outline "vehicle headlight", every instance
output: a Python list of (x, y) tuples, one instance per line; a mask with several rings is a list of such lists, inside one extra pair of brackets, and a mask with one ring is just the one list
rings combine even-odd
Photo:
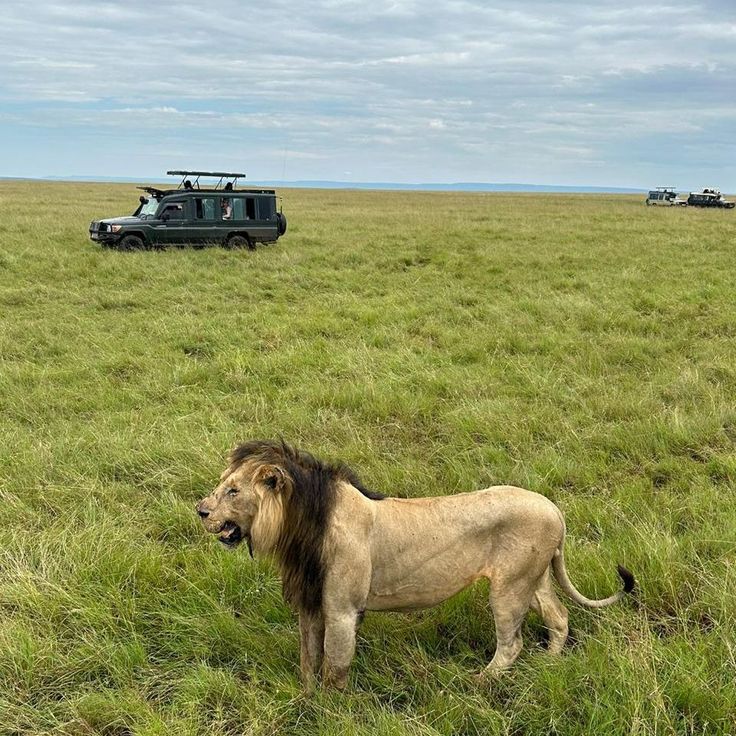
[(120, 231), (122, 227), (123, 226), (118, 224), (114, 224), (110, 226), (110, 228), (111, 232), (115, 233)]

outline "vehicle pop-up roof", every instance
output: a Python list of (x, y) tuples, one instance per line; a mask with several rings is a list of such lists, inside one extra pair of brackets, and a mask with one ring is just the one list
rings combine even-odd
[[(198, 171), (174, 170), (167, 171), (167, 175), (176, 176), (181, 176), (182, 180), (179, 184), (178, 188), (192, 188), (201, 189), (199, 182), (200, 177), (217, 178), (218, 180), (214, 187), (205, 187), (208, 189), (217, 190), (226, 187), (230, 189), (234, 188), (237, 184), (237, 180), (247, 176), (243, 173), (214, 172)], [(190, 177), (194, 177), (194, 181), (190, 181)], [(228, 182), (231, 186), (227, 187)]]
[[(206, 192), (225, 191), (235, 191), (238, 179), (243, 179), (247, 176), (243, 173), (213, 172), (190, 170), (167, 170), (167, 175), (182, 177), (176, 189), (165, 189), (149, 186), (141, 186), (137, 188), (158, 199), (166, 195), (182, 191), (202, 191)], [(273, 190), (257, 189), (240, 189), (239, 192), (252, 192), (258, 194), (274, 194)], [(214, 186), (202, 186), (199, 181), (201, 177), (218, 179)]]

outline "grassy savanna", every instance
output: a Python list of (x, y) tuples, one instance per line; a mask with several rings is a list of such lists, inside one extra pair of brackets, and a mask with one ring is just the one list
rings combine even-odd
[[(86, 239), (89, 220), (133, 210), (137, 197), (133, 186), (2, 183), (0, 195), (0, 734), (728, 734), (736, 731), (736, 505), (736, 274), (736, 213), (645, 208), (641, 197), (282, 191), (290, 232), (276, 245), (249, 252), (217, 249), (122, 253), (101, 250)], [(524, 628), (525, 648), (513, 670), (485, 688), (472, 678), (491, 658), (496, 643), (484, 583), (434, 609), (414, 614), (368, 614), (361, 630), (348, 692), (302, 697), (298, 674), (298, 631), (270, 562), (250, 560), (244, 548), (230, 554), (201, 529), (192, 507), (216, 484), (226, 451), (239, 440), (280, 436), (326, 459), (347, 461), (370, 488), (401, 496), (445, 494), (506, 482), (549, 495), (565, 513), (568, 527), (567, 561), (572, 579), (585, 595), (603, 597), (619, 587), (615, 562), (629, 566), (641, 585), (637, 599), (597, 612), (568, 605), (574, 635), (563, 657), (545, 657), (541, 622), (531, 613)]]

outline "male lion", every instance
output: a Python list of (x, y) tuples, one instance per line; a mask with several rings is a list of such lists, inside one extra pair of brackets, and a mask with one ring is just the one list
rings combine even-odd
[(321, 668), (324, 684), (344, 688), (355, 647), (356, 629), (366, 610), (406, 611), (436, 605), (483, 577), (488, 579), (497, 640), (495, 656), (483, 672), (494, 672), (511, 666), (523, 646), (519, 628), (530, 606), (541, 616), (550, 633), (549, 652), (560, 653), (568, 635), (567, 612), (554, 593), (550, 571), (564, 592), (579, 604), (599, 608), (618, 601), (635, 587), (633, 575), (620, 565), (618, 569), (625, 589), (603, 600), (590, 600), (579, 593), (568, 578), (562, 553), (566, 527), (560, 510), (546, 497), (517, 487), (501, 486), (449, 496), (412, 499), (390, 498), (366, 490), (346, 465), (325, 463), (282, 442), (252, 441), (233, 449), (218, 487), (196, 506), (205, 528), (230, 548), (245, 540), (251, 553), (274, 555), (280, 569), (285, 600), (298, 612), (301, 638), (301, 676), (308, 692)]

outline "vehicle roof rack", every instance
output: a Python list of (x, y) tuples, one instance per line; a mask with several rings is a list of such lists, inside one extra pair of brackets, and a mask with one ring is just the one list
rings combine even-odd
[(658, 186), (654, 188), (657, 191), (668, 192), (672, 192), (676, 191), (676, 187), (672, 186)]
[(138, 186), (137, 189), (144, 191), (150, 195), (158, 198), (164, 195), (165, 191), (155, 187), (147, 186)]
[[(218, 182), (212, 189), (217, 190), (223, 188), (233, 189), (237, 184), (237, 180), (246, 177), (245, 173), (214, 172), (191, 170), (169, 170), (166, 175), (183, 177), (177, 188), (194, 189), (201, 189), (199, 182), (200, 177), (217, 178)], [(194, 177), (194, 182), (190, 181), (188, 177)]]

